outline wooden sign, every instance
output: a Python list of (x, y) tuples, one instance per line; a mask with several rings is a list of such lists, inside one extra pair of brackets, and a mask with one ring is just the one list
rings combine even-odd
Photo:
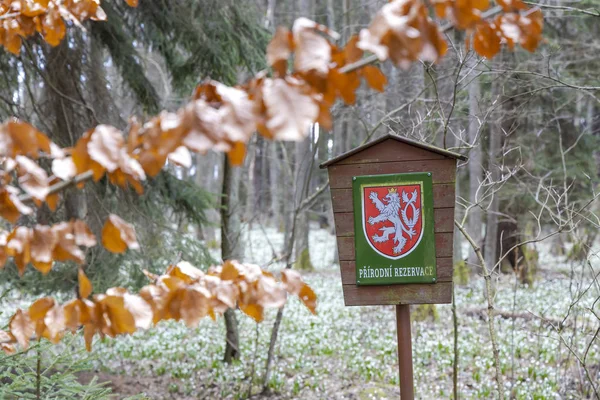
[(432, 173), (389, 174), (353, 177), (353, 198), (356, 281), (357, 285), (374, 285), (416, 283), (435, 283), (437, 279), (435, 249), (432, 180)]
[(364, 305), (396, 305), (400, 390), (402, 400), (414, 399), (410, 313), (410, 304), (433, 303), (450, 303), (452, 298), (453, 248), (456, 160), (467, 160), (462, 155), (395, 135), (387, 135), (352, 150), (322, 164), (321, 168), (328, 168), (345, 305), (349, 306)]
[[(439, 303), (450, 303), (452, 295), (452, 269), (455, 193), (456, 159), (465, 160), (464, 156), (426, 144), (395, 135), (386, 135), (323, 163), (321, 167), (328, 170), (345, 304), (349, 306)], [(409, 270), (398, 270), (399, 276), (383, 278), (372, 277), (368, 271), (361, 279), (360, 268), (371, 265), (371, 269), (384, 267), (382, 256), (368, 244), (359, 249), (356, 244), (366, 240), (362, 220), (358, 224), (355, 217), (355, 205), (362, 208), (362, 199), (357, 199), (356, 186), (363, 182), (384, 182), (392, 176), (396, 176), (397, 188), (407, 182), (421, 182), (425, 191), (421, 192), (424, 211), (431, 207), (434, 215), (424, 215), (423, 235), (432, 230), (433, 240), (426, 243), (421, 241), (411, 253), (397, 259), (386, 261), (387, 266), (412, 268)], [(377, 231), (390, 225), (385, 222), (375, 223), (372, 227), (366, 220), (367, 232)], [(431, 269), (414, 271), (413, 267), (435, 267), (434, 276)], [(385, 189), (381, 189), (379, 200), (384, 203)], [(408, 206), (407, 217), (413, 216), (412, 206)], [(410, 174), (417, 179), (401, 181)], [(410, 202), (413, 192), (405, 190)], [(407, 202), (402, 202), (402, 192), (400, 192), (401, 207), (404, 208)], [(408, 243), (411, 238), (407, 234), (403, 234)], [(417, 253), (427, 258), (418, 259)]]

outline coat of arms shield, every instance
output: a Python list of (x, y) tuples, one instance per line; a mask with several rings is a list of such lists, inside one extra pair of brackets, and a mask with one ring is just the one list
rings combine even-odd
[(402, 283), (431, 283), (436, 281), (436, 254), (434, 224), (433, 193), (433, 185), (431, 173), (424, 172), (355, 176), (353, 180), (354, 241), (357, 285), (378, 285)]
[(368, 242), (377, 253), (391, 259), (398, 259), (410, 254), (417, 246), (423, 237), (422, 194), (422, 188), (420, 184), (409, 184), (405, 185), (387, 185), (363, 187), (362, 199), (363, 213), (363, 229)]

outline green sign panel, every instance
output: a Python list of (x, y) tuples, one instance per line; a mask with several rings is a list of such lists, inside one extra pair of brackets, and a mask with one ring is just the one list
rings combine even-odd
[(381, 175), (359, 176), (353, 178), (353, 193), (355, 236), (356, 277), (358, 285), (374, 285), (416, 283), (435, 283), (437, 275), (436, 266), (432, 182), (431, 172)]

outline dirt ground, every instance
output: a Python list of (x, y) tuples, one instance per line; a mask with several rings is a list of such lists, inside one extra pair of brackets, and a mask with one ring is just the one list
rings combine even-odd
[[(191, 396), (187, 396), (174, 389), (177, 385), (177, 380), (167, 376), (139, 376), (135, 377), (98, 372), (84, 372), (79, 375), (79, 381), (84, 384), (88, 383), (96, 376), (98, 381), (105, 384), (112, 389), (115, 399), (125, 399), (131, 396), (139, 396), (135, 399), (195, 400), (200, 399), (215, 399), (220, 398), (216, 392), (217, 388), (206, 387), (204, 393)], [(399, 389), (393, 386), (374, 383), (358, 383), (339, 387), (334, 397), (338, 399), (359, 400), (384, 399), (394, 399), (399, 397)], [(290, 399), (290, 397), (275, 393), (267, 393), (263, 394), (255, 394), (248, 398), (259, 400), (279, 400)], [(315, 393), (305, 394), (301, 393), (291, 398), (298, 399), (314, 399)], [(323, 394), (323, 399), (330, 398), (330, 395)]]

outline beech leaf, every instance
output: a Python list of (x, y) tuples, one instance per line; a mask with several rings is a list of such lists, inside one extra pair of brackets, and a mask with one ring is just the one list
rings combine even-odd
[(78, 270), (78, 289), (80, 298), (84, 299), (89, 297), (92, 292), (92, 285), (81, 267)]
[(23, 348), (27, 348), (29, 344), (29, 340), (35, 331), (35, 327), (28, 313), (18, 309), (11, 319), (9, 323), (10, 331), (17, 341)]
[(134, 227), (117, 216), (113, 214), (111, 214), (106, 222), (102, 231), (102, 245), (108, 250), (114, 253), (122, 253), (128, 249), (135, 250), (140, 248), (136, 238)]
[(316, 120), (319, 114), (319, 106), (313, 97), (309, 94), (303, 91), (300, 81), (290, 78), (284, 79), (265, 79), (262, 90), (264, 103), (267, 109), (267, 114), (266, 127), (271, 133), (273, 138), (279, 140), (293, 140), (298, 141), (307, 136), (310, 125)]
[(380, 92), (383, 92), (386, 84), (387, 80), (385, 76), (380, 69), (374, 66), (366, 66), (360, 71), (365, 78), (368, 84), (371, 88)]

